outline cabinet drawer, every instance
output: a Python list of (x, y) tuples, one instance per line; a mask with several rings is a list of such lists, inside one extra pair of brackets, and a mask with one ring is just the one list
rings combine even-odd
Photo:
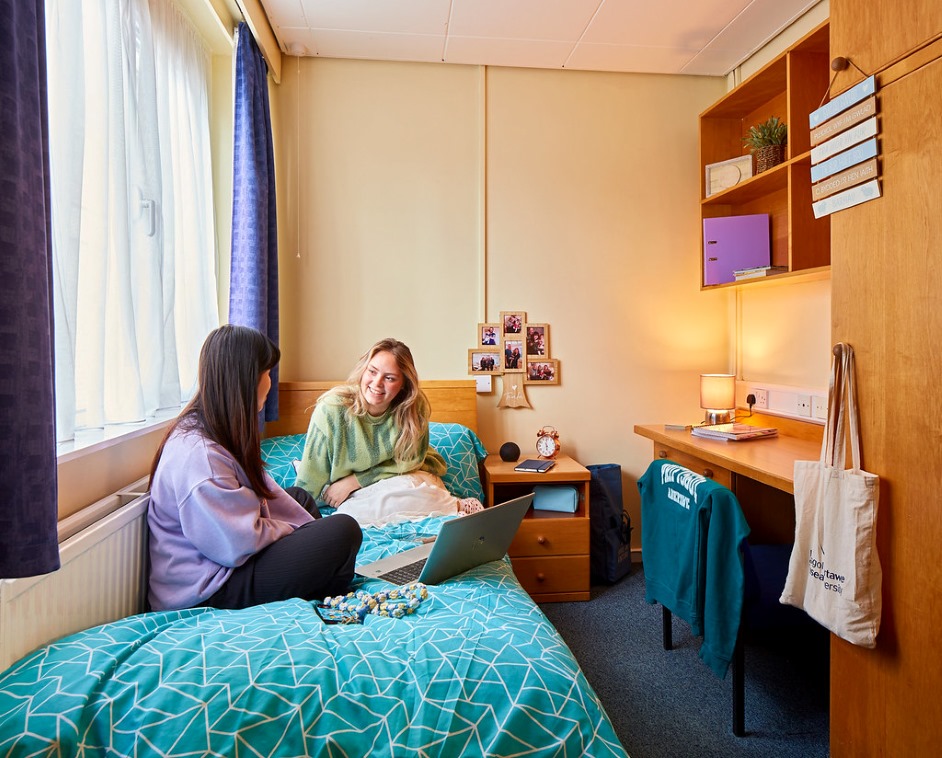
[[(728, 488), (732, 488), (732, 476), (729, 470), (704, 461), (696, 457), (656, 442), (654, 446), (655, 457), (661, 459), (665, 458), (673, 461), (696, 473), (713, 480)], [(726, 443), (730, 444), (748, 444), (746, 443)]]
[(589, 555), (553, 557), (512, 557), (511, 561), (515, 573), (521, 584), (531, 596), (555, 593), (587, 592), (590, 586), (589, 573)]
[(572, 517), (568, 518), (527, 518), (522, 521), (508, 551), (510, 556), (550, 556), (587, 554), (589, 547), (589, 519), (584, 517)]

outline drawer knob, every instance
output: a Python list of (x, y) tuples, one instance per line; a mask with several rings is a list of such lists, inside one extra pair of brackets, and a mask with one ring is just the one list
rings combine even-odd
[(714, 478), (714, 473), (712, 469), (708, 468), (706, 468), (703, 472), (703, 476), (710, 479)]
[(540, 534), (537, 538), (537, 540), (538, 544), (543, 545), (547, 544), (547, 540), (545, 536), (541, 535)]
[(541, 572), (538, 572), (535, 577), (537, 582), (541, 582), (541, 583), (545, 581), (545, 574)]
[(667, 452), (664, 450), (659, 450), (658, 453), (658, 457), (662, 459), (667, 457)]

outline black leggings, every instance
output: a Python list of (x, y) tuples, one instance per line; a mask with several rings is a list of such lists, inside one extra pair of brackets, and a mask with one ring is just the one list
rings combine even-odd
[(296, 597), (309, 600), (347, 592), (354, 575), (355, 560), (362, 541), (362, 532), (356, 520), (345, 514), (334, 514), (322, 519), (311, 496), (299, 488), (290, 487), (286, 490), (315, 516), (315, 521), (306, 524), (262, 550), (233, 571), (227, 583), (201, 605), (219, 608), (234, 609)]

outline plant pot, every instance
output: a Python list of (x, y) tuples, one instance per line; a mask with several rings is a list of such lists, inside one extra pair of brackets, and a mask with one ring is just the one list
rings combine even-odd
[(753, 151), (756, 159), (756, 173), (759, 174), (783, 162), (785, 158), (785, 145), (770, 145), (757, 148)]

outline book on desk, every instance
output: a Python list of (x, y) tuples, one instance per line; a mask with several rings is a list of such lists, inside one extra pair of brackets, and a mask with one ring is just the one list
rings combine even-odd
[(731, 441), (744, 441), (778, 436), (778, 429), (770, 427), (757, 427), (745, 424), (735, 423), (694, 427), (691, 432), (692, 435), (704, 438)]
[(544, 473), (550, 470), (556, 463), (554, 460), (531, 459), (526, 459), (515, 466), (514, 470), (518, 472), (531, 473)]

